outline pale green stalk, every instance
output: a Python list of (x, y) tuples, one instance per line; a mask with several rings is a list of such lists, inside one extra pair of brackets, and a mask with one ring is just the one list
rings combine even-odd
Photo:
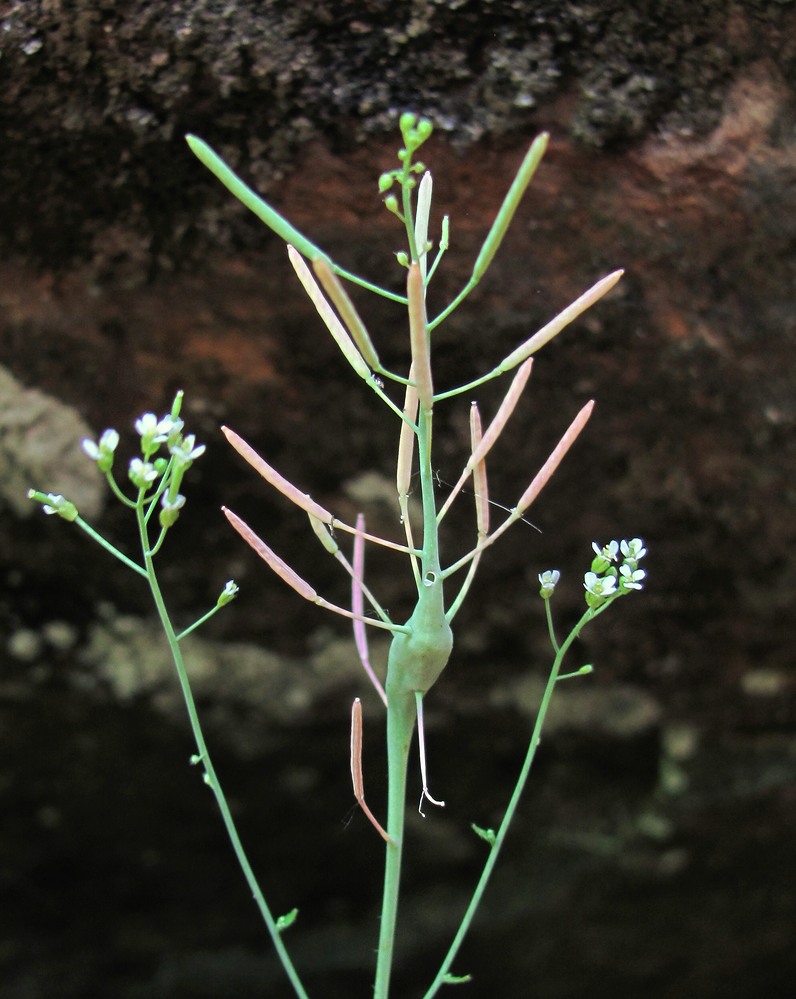
[(387, 831), (394, 845), (386, 845), (384, 886), (374, 999), (387, 999), (391, 974), (400, 881), (401, 858), (404, 835), (407, 764), (416, 715), (416, 692), (425, 693), (436, 680), (447, 662), (452, 644), (452, 635), (444, 614), (431, 454), (431, 436), (432, 414), (420, 412), (418, 432), (418, 446), (424, 531), (417, 605), (407, 624), (411, 633), (394, 635), (389, 654), (386, 688), (387, 697), (388, 805)]
[(514, 789), (499, 828), (491, 845), (489, 855), (466, 911), (448, 951), (436, 976), (423, 999), (431, 999), (446, 982), (446, 978), (450, 973), (450, 968), (471, 925), (498, 858), (525, 787), (540, 743), (542, 732), (557, 680), (561, 679), (560, 670), (564, 658), (583, 627), (609, 606), (615, 596), (596, 609), (589, 608), (584, 614), (559, 648), (555, 640), (549, 599), (544, 601), (551, 640), (555, 651), (555, 656), (537, 714), (527, 752)]
[(301, 999), (309, 999), (283, 942), (279, 928), (265, 900), (241, 842), (224, 793), (215, 771), (205, 740), (179, 643), (161, 592), (149, 546), (147, 528), (141, 500), (135, 509), (145, 565), (145, 572), (160, 621), (168, 643), (175, 667), (197, 749), (197, 760), (204, 768), (205, 782), (213, 792), (236, 857), (266, 926), (275, 948), (296, 995)]
[(88, 523), (79, 516), (75, 518), (74, 523), (84, 531), (88, 536), (125, 565), (140, 575), (148, 579), (146, 569), (142, 567), (129, 558), (107, 541), (92, 528)]
[(302, 255), (311, 260), (322, 258), (329, 260), (330, 265), (338, 275), (385, 298), (401, 303), (405, 303), (405, 299), (349, 272), (330, 261), (324, 252), (303, 235), (272, 207), (255, 193), (221, 158), (209, 145), (196, 136), (188, 135), (186, 139), (191, 149), (197, 157), (233, 195), (288, 244), (294, 246)]

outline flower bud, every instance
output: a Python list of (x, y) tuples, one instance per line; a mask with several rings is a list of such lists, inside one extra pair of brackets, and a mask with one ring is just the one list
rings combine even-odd
[(159, 522), (163, 528), (169, 528), (175, 523), (179, 516), (179, 512), (185, 504), (185, 497), (179, 493), (172, 501), (166, 492), (161, 499), (162, 508), (159, 514)]
[(48, 515), (53, 515), (57, 514), (67, 521), (72, 522), (78, 517), (78, 511), (76, 507), (72, 502), (67, 500), (63, 495), (50, 493), (45, 494), (32, 489), (30, 489), (27, 494), (28, 498), (43, 504), (43, 512)]
[(98, 443), (87, 438), (82, 441), (82, 448), (89, 458), (97, 463), (98, 469), (105, 474), (112, 468), (115, 450), (119, 442), (119, 435), (114, 429), (105, 429)]
[(560, 578), (560, 572), (557, 570), (546, 570), (538, 575), (538, 580), (541, 585), (540, 596), (546, 600), (550, 599)]
[(128, 474), (131, 481), (138, 489), (148, 489), (151, 484), (156, 481), (159, 476), (158, 471), (152, 463), (144, 461), (138, 458), (134, 458), (130, 462)]
[(236, 596), (239, 591), (239, 587), (235, 584), (233, 580), (229, 580), (225, 585), (224, 589), (217, 599), (217, 607), (221, 607), (232, 601)]
[(432, 133), (433, 129), (432, 123), (427, 119), (420, 119), (415, 130), (419, 141), (418, 144), (426, 141)]

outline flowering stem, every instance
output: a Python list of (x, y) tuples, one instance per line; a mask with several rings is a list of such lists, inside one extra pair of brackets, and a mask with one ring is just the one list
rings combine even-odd
[(223, 822), (242, 871), (260, 912), (281, 962), (297, 996), (301, 999), (308, 999), (307, 994), (300, 980), (282, 940), (279, 928), (265, 900), (241, 842), (227, 801), (215, 771), (205, 740), (179, 643), (181, 638), (210, 615), (206, 616), (177, 637), (165, 604), (154, 567), (153, 556), (149, 548), (146, 518), (143, 508), (143, 499), (135, 507), (141, 545), (145, 563), (145, 572), (161, 624), (171, 651), (197, 750), (197, 762), (201, 762), (204, 769), (204, 780), (214, 794)]
[[(470, 902), (452, 943), (436, 976), (423, 999), (432, 999), (450, 975), (450, 967), (469, 929), (498, 858), (530, 773), (540, 741), (541, 734), (563, 660), (570, 647), (586, 623), (593, 619), (594, 613), (590, 608), (582, 616), (560, 647), (556, 648), (555, 656), (541, 701), (524, 761), (518, 779), (499, 828), (491, 845), (490, 852)], [(545, 600), (550, 619), (549, 600)]]
[(115, 496), (126, 506), (131, 509), (135, 509), (136, 503), (125, 495), (119, 486), (112, 472), (110, 470), (105, 473), (107, 482)]
[(185, 629), (176, 636), (176, 641), (180, 642), (186, 637), (202, 625), (219, 611), (221, 605), (216, 605), (191, 625)]
[(551, 603), (550, 599), (544, 599), (546, 618), (551, 645), (555, 653), (559, 653), (559, 645), (555, 633), (554, 625), (552, 617)]
[(85, 521), (78, 515), (73, 522), (79, 527), (93, 540), (128, 567), (143, 577), (147, 578), (147, 571), (142, 567), (129, 558), (107, 541), (100, 535)]

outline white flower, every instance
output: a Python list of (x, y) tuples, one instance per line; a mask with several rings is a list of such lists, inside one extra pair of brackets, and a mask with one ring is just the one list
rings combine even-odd
[(637, 563), (646, 553), (646, 549), (643, 545), (642, 539), (638, 538), (634, 538), (629, 541), (623, 540), (620, 546), (622, 554), (628, 562)]
[(161, 501), (162, 509), (159, 515), (159, 521), (162, 527), (167, 528), (172, 526), (179, 517), (179, 513), (186, 501), (184, 496), (178, 493), (172, 500), (167, 492), (163, 494)]
[(239, 591), (239, 587), (235, 584), (234, 580), (229, 580), (225, 585), (224, 589), (218, 598), (217, 605), (219, 607), (223, 606), (233, 600)]
[(621, 576), (620, 585), (622, 589), (633, 589), (638, 590), (642, 589), (642, 585), (641, 581), (646, 577), (646, 572), (642, 569), (633, 569), (630, 564), (623, 564), (619, 569)]
[(142, 440), (146, 439), (150, 444), (162, 444), (168, 436), (171, 429), (172, 421), (171, 416), (164, 416), (162, 420), (158, 420), (154, 413), (144, 413), (144, 415), (135, 421), (135, 430)]
[(172, 499), (169, 498), (168, 493), (164, 493), (162, 497), (161, 502), (163, 509), (169, 511), (179, 511), (185, 504), (185, 496), (178, 494)]
[(616, 579), (612, 576), (601, 577), (592, 571), (585, 573), (584, 582), (584, 586), (586, 590), (594, 596), (601, 598), (605, 598), (613, 595), (616, 591)]
[(107, 472), (112, 468), (115, 450), (119, 442), (119, 435), (114, 429), (106, 429), (97, 443), (86, 437), (81, 444), (83, 450), (91, 460), (96, 461), (100, 471)]
[(553, 592), (560, 578), (560, 571), (556, 570), (547, 570), (537, 575), (541, 587), (540, 594), (543, 599), (549, 599)]
[(202, 455), (206, 449), (205, 445), (195, 446), (195, 435), (191, 434), (178, 441), (169, 445), (169, 450), (176, 464), (187, 468), (194, 460)]
[(152, 463), (143, 461), (139, 458), (134, 458), (130, 462), (128, 475), (130, 479), (137, 488), (144, 488), (150, 485), (159, 477), (159, 473)]
[(596, 542), (592, 542), (592, 548), (597, 555), (610, 563), (616, 561), (618, 557), (619, 547), (618, 541), (612, 540), (606, 546), (601, 546)]

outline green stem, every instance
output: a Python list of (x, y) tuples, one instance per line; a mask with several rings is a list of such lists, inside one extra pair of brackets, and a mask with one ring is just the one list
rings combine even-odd
[(376, 974), (374, 989), (374, 999), (388, 999), (394, 949), (404, 832), (406, 788), (408, 757), (414, 725), (415, 713), (414, 697), (391, 690), (388, 682), (387, 735), (388, 771), (389, 784), (387, 832), (393, 842), (386, 845), (385, 869)]
[(105, 475), (107, 481), (114, 495), (126, 506), (131, 509), (135, 509), (136, 505), (135, 501), (131, 500), (124, 494), (116, 481), (112, 471), (109, 470)]
[(236, 857), (264, 921), (275, 948), (296, 995), (301, 999), (308, 999), (307, 994), (300, 980), (282, 940), (277, 924), (264, 898), (241, 842), (230, 810), (207, 748), (179, 643), (161, 592), (149, 547), (145, 516), (140, 504), (136, 511), (142, 550), (144, 554), (147, 577), (163, 630), (166, 636), (176, 669), (198, 754), (205, 771), (205, 781), (213, 792)]
[(390, 291), (372, 283), (340, 267), (332, 262), (331, 264), (332, 268), (337, 275), (363, 288), (384, 298), (402, 305), (407, 305), (407, 300), (405, 296)]
[(478, 282), (476, 279), (471, 278), (466, 285), (457, 295), (434, 319), (429, 322), (428, 327), (429, 331), (432, 331), (448, 317), (461, 303), (475, 287)]
[[(391, 646), (386, 681), (387, 707), (388, 797), (387, 832), (393, 843), (386, 846), (385, 873), (374, 999), (388, 999), (393, 958), (404, 831), (408, 755), (416, 716), (416, 692), (422, 693), (436, 680), (437, 670), (430, 677), (421, 677), (414, 656), (421, 656), (425, 638), (431, 639), (424, 610), (428, 601), (433, 602), (432, 617), (449, 635), (449, 629), (442, 613), (442, 602), (436, 516), (431, 458), (432, 412), (420, 412), (418, 424), (418, 457), (420, 472), (424, 529), (422, 559), (422, 573), (416, 609), (409, 622), (409, 634), (395, 637)], [(442, 655), (440, 670), (444, 666), (450, 651), (450, 645)], [(434, 585), (427, 585), (432, 576)]]
[(92, 528), (88, 523), (79, 516), (73, 522), (79, 527), (93, 540), (129, 568), (145, 578), (148, 578), (146, 569), (136, 563), (129, 558), (107, 541)]
[(494, 868), (523, 792), (534, 761), (546, 717), (563, 660), (569, 648), (582, 629), (595, 615), (589, 609), (577, 623), (556, 653), (536, 718), (526, 756), (513, 792), (481, 875), (459, 928), (436, 976), (423, 999), (432, 999), (445, 982), (446, 977), (475, 915)]
[(186, 637), (202, 625), (218, 612), (222, 608), (218, 605), (217, 605), (202, 616), (191, 625), (185, 629), (176, 636), (176, 641), (180, 642)]

